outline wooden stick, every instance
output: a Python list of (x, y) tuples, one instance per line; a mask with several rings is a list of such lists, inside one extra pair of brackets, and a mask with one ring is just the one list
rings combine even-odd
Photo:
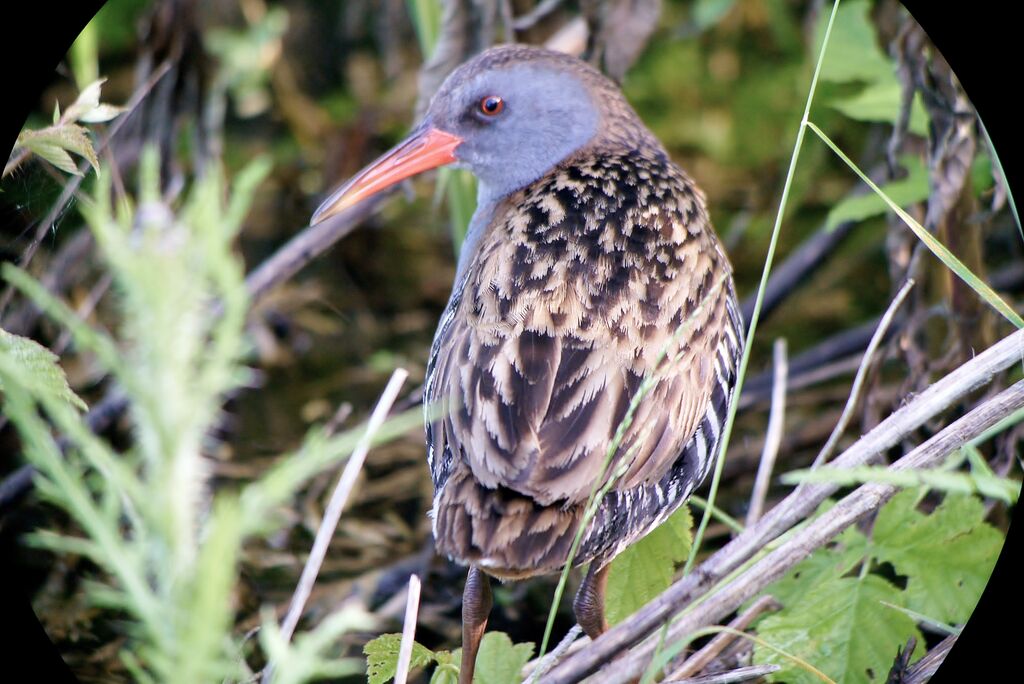
[[(671, 680), (683, 679), (698, 674), (712, 662), (726, 647), (737, 639), (737, 635), (732, 632), (721, 632), (699, 651), (691, 656), (667, 678)], [(737, 631), (743, 631), (762, 613), (768, 610), (776, 610), (780, 607), (777, 601), (771, 596), (764, 596), (759, 599), (748, 609), (729, 623), (730, 628)]]
[(900, 289), (887, 309), (870, 341), (860, 364), (849, 396), (839, 420), (828, 440), (813, 462), (811, 467), (815, 468), (827, 461), (847, 426), (859, 399), (861, 389), (875, 352), (887, 335), (890, 326), (896, 312), (915, 283), (913, 279), (909, 278)]
[(788, 376), (786, 342), (783, 337), (775, 340), (773, 351), (775, 380), (773, 385), (772, 400), (765, 440), (746, 519), (746, 526), (752, 525), (761, 517), (772, 473), (782, 439), (785, 415), (787, 374)]
[(419, 605), (421, 584), (418, 575), (412, 574), (409, 579), (409, 585), (405, 615), (396, 671), (394, 680), (395, 684), (405, 684), (408, 676), (413, 648)]
[(738, 668), (730, 671), (685, 679), (667, 680), (662, 684), (731, 684), (758, 679), (781, 669), (780, 665), (759, 665)]

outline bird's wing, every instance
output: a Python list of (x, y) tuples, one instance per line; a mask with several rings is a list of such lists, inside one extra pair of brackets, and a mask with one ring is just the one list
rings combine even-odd
[[(468, 465), (477, 481), (489, 488), (507, 487), (544, 505), (585, 501), (594, 486), (616, 475), (615, 489), (625, 489), (660, 478), (675, 460), (705, 414), (716, 378), (714, 358), (728, 324), (727, 299), (733, 295), (728, 266), (713, 236), (706, 231), (686, 231), (664, 250), (676, 262), (667, 269), (629, 261), (629, 250), (602, 247), (598, 254), (581, 253), (585, 242), (562, 239), (552, 230), (543, 244), (515, 239), (517, 217), (536, 218), (536, 202), (548, 202), (548, 220), (560, 208), (551, 204), (549, 198), (519, 197), (502, 234), (485, 243), (436, 339), (426, 400), (448, 404), (444, 416), (430, 427), (431, 451)], [(682, 222), (679, 211), (631, 229), (635, 237), (641, 230), (665, 232), (660, 222)], [(577, 208), (576, 214), (562, 214), (554, 225), (578, 232), (586, 227), (569, 225), (574, 216), (594, 216)], [(633, 402), (635, 406), (615, 448), (616, 434)], [(643, 398), (637, 396), (647, 376), (654, 378)], [(642, 259), (659, 259), (659, 254), (648, 249)], [(544, 253), (544, 244), (551, 245), (558, 253)]]

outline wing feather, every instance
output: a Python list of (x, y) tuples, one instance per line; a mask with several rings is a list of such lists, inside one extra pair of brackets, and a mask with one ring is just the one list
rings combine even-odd
[[(482, 237), (477, 257), (468, 269), (450, 326), (438, 333), (429, 400), (444, 402), (454, 408), (442, 417), (433, 448), (447, 447), (481, 485), (492, 490), (503, 486), (544, 506), (570, 506), (587, 500), (594, 485), (617, 473), (614, 489), (623, 490), (664, 477), (696, 430), (716, 384), (714, 354), (728, 326), (730, 287), (720, 287), (730, 268), (711, 231), (694, 229), (693, 222), (708, 222), (702, 202), (679, 176), (651, 185), (668, 199), (653, 210), (631, 200), (620, 184), (588, 206), (576, 184), (555, 173), (549, 184), (522, 191), (496, 210), (499, 220)], [(645, 378), (656, 374), (656, 381), (635, 409), (632, 421), (606, 468), (608, 448)], [(539, 226), (536, 219), (547, 216), (549, 223)], [(553, 211), (552, 197), (563, 210)]]

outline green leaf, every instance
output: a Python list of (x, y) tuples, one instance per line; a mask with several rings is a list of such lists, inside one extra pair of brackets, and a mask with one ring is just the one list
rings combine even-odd
[(58, 146), (39, 141), (35, 141), (24, 146), (34, 153), (62, 171), (78, 176), (84, 175), (79, 170), (73, 159), (65, 150)]
[[(799, 601), (762, 621), (759, 628), (759, 636), (772, 645), (808, 661), (839, 684), (884, 682), (896, 652), (913, 635), (918, 643), (916, 653), (923, 653), (923, 638), (909, 617), (884, 605), (882, 602), (903, 606), (902, 592), (887, 581), (874, 575), (829, 580), (809, 591)], [(778, 664), (783, 668), (767, 677), (772, 681), (783, 681), (789, 684), (820, 684), (820, 679), (774, 651), (758, 645), (755, 649), (754, 660), (756, 664)]]
[(855, 528), (851, 527), (843, 531), (830, 547), (817, 550), (798, 564), (785, 576), (772, 584), (764, 593), (772, 595), (785, 607), (790, 607), (800, 602), (811, 588), (839, 579), (850, 572), (863, 560), (869, 540)]
[(520, 671), (533, 655), (534, 643), (513, 644), (507, 634), (500, 632), (489, 632), (484, 635), (477, 657), (473, 680), (478, 684), (518, 684), (521, 680)]
[[(0, 329), (0, 352), (9, 367), (16, 370), (18, 381), (30, 392), (36, 395), (48, 395), (64, 401), (77, 409), (86, 410), (87, 406), (70, 388), (63, 370), (59, 364), (59, 358), (48, 349), (31, 339), (14, 335)], [(0, 391), (4, 386), (0, 381)]]
[(683, 506), (660, 526), (617, 556), (611, 565), (606, 592), (606, 615), (612, 626), (626, 618), (666, 589), (671, 583), (677, 564), (685, 560), (689, 554), (692, 538), (693, 521), (688, 507)]
[(65, 117), (68, 121), (73, 122), (79, 120), (85, 114), (99, 106), (101, 90), (103, 84), (107, 78), (99, 78), (92, 81), (82, 88), (74, 103), (68, 107), (65, 113)]
[(460, 667), (462, 648), (451, 651), (439, 651), (434, 653), (434, 657), (437, 663), (437, 665), (430, 679), (430, 684), (457, 684)]
[(77, 169), (66, 152), (72, 152), (87, 159), (94, 170), (98, 172), (99, 162), (86, 129), (74, 124), (61, 124), (38, 130), (24, 130), (18, 137), (17, 144), (37, 154), (64, 171), (80, 175)]
[[(385, 634), (365, 644), (363, 651), (367, 658), (367, 676), (369, 684), (382, 684), (393, 679), (396, 673), (399, 652), (401, 641), (401, 634)], [(435, 654), (420, 644), (414, 641), (410, 663), (410, 669), (428, 665), (435, 661)]]
[[(870, 83), (893, 77), (894, 70), (892, 64), (879, 48), (874, 29), (869, 16), (871, 5), (867, 0), (851, 0), (840, 5), (837, 11), (826, 54), (821, 68), (820, 79), (828, 81), (841, 82), (864, 81)], [(818, 37), (816, 45), (821, 45), (829, 13), (822, 12), (818, 26)]]
[[(930, 192), (928, 171), (922, 161), (915, 157), (905, 157), (901, 161), (908, 173), (906, 177), (881, 186), (881, 190), (895, 203), (904, 206), (927, 199)], [(826, 220), (825, 230), (831, 230), (845, 221), (859, 221), (886, 213), (890, 209), (885, 200), (876, 193), (869, 193), (845, 198), (831, 209)]]
[[(849, 118), (860, 121), (888, 123), (894, 125), (900, 112), (902, 96), (902, 85), (894, 78), (888, 78), (868, 85), (855, 95), (832, 100), (829, 104)], [(915, 93), (912, 103), (908, 128), (912, 133), (926, 137), (928, 130), (928, 116), (924, 109), (919, 93)]]
[(878, 559), (890, 562), (899, 574), (907, 576), (907, 607), (945, 622), (966, 623), (978, 601), (991, 573), (1003, 543), (1002, 537), (996, 529), (983, 521), (986, 511), (977, 497), (948, 494), (940, 505), (928, 516), (916, 511), (917, 492), (908, 490), (899, 493), (880, 512), (874, 526), (871, 551)]

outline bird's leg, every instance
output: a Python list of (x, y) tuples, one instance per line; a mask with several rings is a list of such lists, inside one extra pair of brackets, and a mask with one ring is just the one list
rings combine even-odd
[(492, 598), (489, 579), (477, 566), (471, 566), (466, 581), (463, 598), (462, 615), (463, 625), (462, 629), (463, 639), (459, 684), (472, 684), (475, 662), (481, 640), (485, 630), (492, 604)]
[(599, 566), (600, 561), (594, 560), (591, 565), (576, 595), (573, 605), (576, 618), (578, 623), (589, 637), (594, 640), (608, 629), (604, 608), (604, 600), (610, 562)]

